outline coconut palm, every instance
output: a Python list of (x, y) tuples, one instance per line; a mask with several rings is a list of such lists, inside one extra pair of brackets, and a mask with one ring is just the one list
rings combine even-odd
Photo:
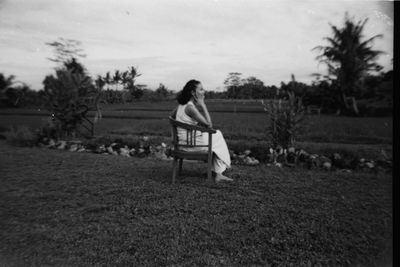
[(16, 81), (14, 75), (11, 75), (7, 77), (0, 73), (0, 107), (2, 106), (13, 107), (17, 107), (30, 89), (26, 84), (20, 81)]
[(325, 46), (318, 46), (313, 49), (321, 52), (316, 59), (328, 66), (328, 78), (337, 86), (340, 96), (341, 112), (358, 114), (357, 104), (355, 98), (360, 88), (361, 78), (366, 75), (369, 71), (378, 71), (383, 68), (374, 61), (383, 52), (372, 49), (372, 42), (377, 38), (382, 37), (382, 35), (376, 35), (364, 41), (363, 31), (368, 19), (356, 23), (350, 19), (346, 12), (344, 27), (340, 28), (330, 24), (334, 36), (324, 38), (329, 44)]
[(12, 86), (14, 82), (15, 76), (13, 75), (11, 75), (7, 77), (1, 73), (0, 74), (0, 89), (1, 91), (6, 90)]
[(9, 98), (8, 94), (11, 88), (14, 83), (15, 76), (11, 75), (8, 77), (7, 77), (1, 73), (0, 74), (0, 102), (1, 106), (4, 105), (8, 105), (10, 101), (9, 102)]

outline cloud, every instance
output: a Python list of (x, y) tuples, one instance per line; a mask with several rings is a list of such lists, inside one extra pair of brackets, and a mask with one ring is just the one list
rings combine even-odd
[(54, 65), (45, 59), (52, 55), (52, 49), (44, 44), (59, 37), (80, 40), (87, 55), (82, 61), (93, 75), (102, 74), (109, 70), (122, 69), (136, 65), (143, 74), (138, 80), (153, 87), (161, 83), (171, 88), (180, 88), (189, 77), (201, 79), (211, 88), (223, 86), (223, 82), (229, 72), (238, 71), (248, 76), (255, 76), (268, 84), (278, 84), (282, 81), (289, 81), (291, 72), (307, 81), (307, 73), (323, 71), (315, 60), (316, 53), (310, 49), (324, 43), (322, 38), (330, 34), (329, 24), (342, 25), (345, 10), (359, 19), (370, 18), (365, 31), (367, 36), (383, 33), (385, 38), (374, 42), (374, 48), (388, 52), (389, 56), (380, 58), (380, 63), (390, 69), (390, 60), (393, 56), (393, 26), (389, 23), (393, 16), (393, 9), (389, 3), (369, 1), (301, 1), (221, 0), (199, 1), (172, 0), (167, 2), (159, 0), (140, 1), (80, 0), (57, 1), (43, 0), (30, 1), (26, 0), (0, 1), (0, 48), (4, 54), (0, 60), (0, 69), (18, 77), (37, 88), (41, 87), (41, 82), (46, 74), (51, 72)]

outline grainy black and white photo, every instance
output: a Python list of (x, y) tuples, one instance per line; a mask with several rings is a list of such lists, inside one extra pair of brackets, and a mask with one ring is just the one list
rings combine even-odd
[(0, 266), (359, 266), (393, 267), (393, 135), (394, 1), (349, 0), (329, 1), (305, 0), (118, 0), (0, 0)]

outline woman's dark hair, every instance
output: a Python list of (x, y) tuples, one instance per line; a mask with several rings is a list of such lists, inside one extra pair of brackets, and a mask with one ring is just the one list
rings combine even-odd
[(182, 90), (178, 93), (177, 100), (179, 104), (184, 105), (190, 100), (192, 96), (192, 92), (196, 90), (198, 84), (200, 84), (200, 82), (196, 80), (191, 80), (189, 81), (188, 81)]

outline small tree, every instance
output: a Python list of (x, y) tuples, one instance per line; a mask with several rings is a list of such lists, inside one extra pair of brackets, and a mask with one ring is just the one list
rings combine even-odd
[(43, 82), (47, 109), (52, 113), (60, 131), (57, 135), (64, 136), (75, 135), (79, 127), (82, 123), (88, 111), (92, 110), (96, 111), (97, 118), (100, 111), (99, 104), (102, 87), (104, 83), (98, 80), (95, 86), (91, 78), (87, 73), (85, 67), (73, 56), (83, 56), (77, 52), (82, 50), (75, 47), (79, 42), (71, 40), (59, 39), (61, 40), (47, 44), (55, 48), (56, 58), (49, 59), (62, 65), (57, 67), (55, 76), (51, 75), (46, 76)]
[(240, 77), (242, 74), (238, 72), (231, 72), (224, 82), (227, 92), (228, 98), (237, 98), (238, 88), (242, 83), (242, 81)]
[[(284, 99), (276, 99), (266, 102), (262, 100), (262, 104), (269, 117), (269, 124), (267, 130), (269, 136), (271, 137), (273, 146), (275, 147), (280, 146), (284, 148), (290, 147), (294, 145), (296, 141), (296, 137), (298, 132), (301, 127), (301, 124), (304, 118), (305, 109), (302, 103), (302, 98), (295, 95), (294, 90), (290, 91), (287, 91)], [(295, 83), (294, 76), (292, 74), (292, 81), (294, 85)]]
[(90, 101), (90, 97), (94, 96), (97, 92), (90, 78), (79, 73), (74, 73), (70, 70), (66, 69), (61, 69), (56, 71), (56, 75), (47, 76), (43, 82), (44, 84), (44, 89), (47, 97), (46, 106), (52, 113), (57, 121), (60, 123), (61, 135), (75, 135), (75, 132), (85, 116), (90, 109), (88, 105)]

